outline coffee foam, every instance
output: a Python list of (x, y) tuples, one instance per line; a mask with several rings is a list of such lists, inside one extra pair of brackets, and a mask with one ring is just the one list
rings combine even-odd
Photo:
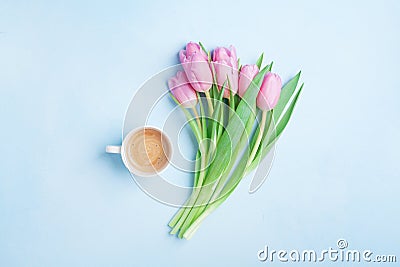
[(168, 163), (168, 157), (170, 153), (170, 147), (166, 142), (165, 138), (162, 133), (158, 130), (150, 128), (145, 128), (131, 135), (127, 141), (125, 153), (126, 153), (126, 158), (130, 165), (141, 172), (149, 174), (154, 174), (163, 169)]

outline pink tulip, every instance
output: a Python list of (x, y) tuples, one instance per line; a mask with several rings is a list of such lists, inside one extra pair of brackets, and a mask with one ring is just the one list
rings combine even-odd
[(278, 102), (280, 96), (282, 85), (281, 78), (276, 74), (270, 72), (265, 75), (265, 76), (263, 81), (259, 92), (257, 98), (257, 106), (262, 110), (266, 111), (270, 110), (274, 108)]
[(218, 86), (220, 89), (226, 80), (228, 79), (231, 88), (228, 87), (228, 83), (227, 81), (224, 93), (224, 97), (229, 97), (229, 89), (236, 95), (238, 88), (238, 64), (235, 47), (230, 46), (230, 48), (220, 47), (216, 48), (213, 53), (213, 64), (216, 74), (216, 78)]
[(198, 101), (196, 92), (191, 85), (188, 80), (184, 72), (180, 71), (178, 71), (176, 75), (168, 80), (168, 85), (170, 89), (171, 92), (177, 100), (183, 107), (188, 108), (194, 107), (197, 103), (197, 101)]
[(250, 85), (255, 76), (258, 74), (259, 70), (258, 66), (256, 65), (243, 65), (241, 69), (239, 74), (239, 78), (238, 93), (240, 97), (244, 97), (243, 96)]
[(208, 56), (201, 48), (197, 43), (189, 42), (186, 46), (186, 50), (181, 50), (179, 53), (179, 58), (188, 79), (195, 90), (199, 92), (203, 92), (207, 91), (211, 88), (212, 84), (212, 73), (208, 61)]

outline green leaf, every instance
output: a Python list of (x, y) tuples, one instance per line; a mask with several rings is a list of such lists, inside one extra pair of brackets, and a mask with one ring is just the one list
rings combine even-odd
[[(250, 116), (239, 142), (233, 152), (232, 159), (228, 164), (226, 169), (221, 175), (220, 179), (213, 191), (206, 190), (202, 192), (201, 197), (204, 197), (201, 199), (207, 200), (208, 205), (194, 208), (188, 218), (191, 222), (197, 219), (208, 206), (221, 198), (220, 194), (223, 189), (226, 182), (230, 175), (232, 168), (235, 166), (236, 160), (239, 154), (246, 145), (248, 143), (249, 135), (253, 127), (254, 121), (256, 116), (254, 114)], [(244, 173), (246, 165), (240, 164), (236, 167), (233, 173), (238, 173), (238, 168), (241, 168), (240, 173)], [(180, 236), (183, 236), (187, 228), (190, 227), (190, 223), (186, 223), (186, 227), (182, 227), (181, 230)], [(248, 152), (247, 154), (241, 156), (241, 161), (245, 158), (247, 163)], [(201, 201), (199, 204), (204, 202)]]
[(263, 61), (264, 53), (262, 53), (258, 59), (256, 63), (257, 66), (260, 70)]
[(225, 131), (221, 137), (217, 145), (217, 149), (215, 158), (214, 162), (210, 166), (209, 173), (206, 177), (211, 179), (211, 181), (215, 181), (225, 170), (229, 161), (233, 159), (230, 158), (235, 147), (238, 143), (242, 135), (244, 128), (252, 113), (255, 113), (254, 109), (253, 104), (255, 104), (256, 98), (258, 94), (259, 88), (266, 73), (268, 69), (267, 67), (262, 70), (259, 73), (253, 80), (239, 104), (236, 111), (235, 116), (232, 116), (227, 126)]
[(294, 109), (297, 102), (299, 96), (303, 88), (304, 84), (304, 82), (300, 87), (295, 96), (293, 100), (288, 108), (283, 115), (281, 119), (278, 123), (276, 127), (276, 133), (277, 137), (279, 137), (285, 128), (289, 121)]
[(200, 95), (200, 93), (197, 93), (199, 101), (200, 111), (200, 118), (199, 118), (201, 122), (202, 130), (202, 139), (206, 139), (208, 137), (207, 130), (206, 116), (205, 115), (204, 107), (203, 103), (202, 98)]
[(210, 90), (211, 97), (214, 98), (212, 99), (218, 98), (218, 90), (214, 84), (213, 84)]
[[(245, 131), (248, 131), (250, 124), (253, 125), (254, 121), (255, 99), (259, 91), (254, 89), (254, 85), (249, 87), (237, 108), (235, 115), (230, 120), (228, 124), (227, 129), (222, 136), (220, 141), (217, 146), (217, 153), (221, 148), (224, 150), (215, 156), (215, 160), (211, 165), (207, 174), (207, 179), (214, 181), (222, 175), (221, 180), (223, 188), (218, 184), (215, 191), (211, 193), (212, 199), (205, 208), (194, 208), (195, 216), (192, 216), (187, 228), (185, 227), (181, 236), (190, 239), (201, 223), (206, 217), (229, 197), (241, 180), (251, 167), (253, 170), (259, 164), (260, 157), (264, 157), (269, 152), (273, 145), (278, 139), (286, 127), (294, 110), (296, 104), (304, 84), (295, 92), (298, 81), (298, 78), (293, 89), (282, 108), (276, 112), (275, 109), (270, 112), (269, 118), (276, 117), (280, 119), (275, 128), (276, 134), (272, 136), (266, 135), (263, 144), (263, 148), (261, 152), (248, 168), (246, 168), (247, 164), (248, 156), (251, 151), (251, 145), (246, 148), (245, 152), (234, 169), (232, 175), (229, 175), (232, 164), (226, 156), (226, 152), (229, 148), (233, 154), (230, 160), (236, 161), (238, 148), (243, 144), (243, 140), (248, 140), (248, 137), (243, 138), (245, 132), (241, 130), (242, 124), (246, 125)], [(259, 88), (266, 72), (271, 70), (272, 63), (263, 69), (261, 77), (257, 76), (252, 82)], [(213, 193), (218, 192), (218, 198), (214, 198)], [(231, 176), (229, 180), (225, 182), (227, 175)], [(219, 166), (227, 164), (227, 169)], [(229, 143), (233, 147), (224, 146)], [(201, 194), (209, 194), (210, 192), (203, 192)], [(236, 139), (240, 132), (241, 137)], [(275, 112), (281, 116), (275, 116)], [(287, 87), (293, 79), (286, 85)], [(226, 139), (228, 134), (230, 138)], [(218, 191), (219, 187), (222, 191)]]
[(229, 102), (230, 112), (234, 113), (235, 111), (235, 95), (234, 95), (232, 90), (230, 89), (232, 88), (230, 83), (229, 80), (230, 79), (226, 79), (228, 80), (229, 92)]
[(188, 240), (191, 238), (198, 228), (203, 220), (218, 207), (232, 194), (234, 190), (237, 186), (244, 175), (246, 170), (245, 167), (247, 165), (247, 161), (249, 153), (248, 147), (244, 155), (240, 160), (231, 177), (223, 188), (218, 198), (211, 202), (205, 207), (202, 210), (194, 219), (188, 228), (184, 232), (182, 236)]
[(208, 58), (208, 61), (211, 62), (211, 55), (209, 51), (207, 51), (203, 44), (200, 42), (199, 43), (199, 44), (203, 51), (207, 54)]
[(275, 127), (275, 130), (266, 137), (265, 138), (263, 146), (261, 153), (257, 154), (251, 165), (249, 166), (248, 171), (250, 171), (254, 169), (262, 159), (266, 156), (273, 144), (277, 141), (287, 125), (290, 119), (293, 112), (299, 96), (303, 88), (304, 84), (305, 83), (303, 83), (295, 95), (292, 102), (290, 104), (283, 115), (281, 119)]
[[(221, 122), (221, 113), (223, 108), (222, 104), (223, 104), (222, 100), (223, 98), (223, 94), (224, 90), (217, 91), (219, 90), (217, 89), (216, 89), (218, 94), (217, 97), (217, 99), (215, 99), (214, 111), (212, 115), (211, 126), (211, 140), (216, 141), (218, 134), (219, 136), (220, 124), (223, 124), (223, 121)], [(226, 81), (225, 81), (222, 87), (223, 89), (226, 84)], [(223, 116), (222, 119), (223, 120)]]
[(208, 54), (208, 52), (204, 46), (200, 41), (199, 44), (203, 51), (207, 54)]
[(267, 66), (269, 67), (268, 71), (271, 71), (274, 63), (273, 60), (270, 65)]
[(280, 97), (278, 102), (274, 109), (274, 115), (273, 115), (275, 123), (277, 123), (281, 116), (283, 111), (284, 111), (285, 107), (289, 101), (295, 90), (298, 84), (299, 79), (301, 74), (301, 70), (297, 75), (293, 77), (290, 81), (286, 83), (286, 85), (282, 88)]
[(236, 110), (241, 98), (240, 97), (238, 94), (235, 94), (235, 104), (236, 102), (235, 110)]
[[(222, 135), (222, 134), (224, 130), (224, 124), (225, 116), (227, 115), (223, 114), (226, 112), (224, 112), (225, 106), (221, 106), (223, 107), (220, 110), (219, 121), (217, 131), (217, 140), (216, 138), (217, 142), (218, 142), (218, 141)], [(221, 98), (220, 102), (224, 101)]]

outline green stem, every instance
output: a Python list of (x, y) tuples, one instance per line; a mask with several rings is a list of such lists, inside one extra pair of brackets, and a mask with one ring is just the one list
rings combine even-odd
[[(270, 140), (271, 135), (274, 138), (275, 124), (272, 123), (273, 119), (273, 110), (272, 110), (268, 112), (267, 113), (267, 121), (262, 138), (259, 148), (255, 148), (255, 141), (252, 145), (252, 149), (257, 151), (256, 152), (254, 157), (251, 162), (249, 160), (248, 165), (246, 168), (246, 174), (252, 171), (260, 162), (264, 157), (263, 155), (265, 155), (271, 148), (276, 139)], [(257, 134), (259, 134), (260, 127), (258, 130)]]
[[(222, 191), (221, 194), (222, 197), (219, 198), (213, 202), (208, 204), (201, 214), (194, 219), (192, 223), (185, 231), (183, 235), (184, 238), (189, 240), (197, 230), (201, 224), (202, 221), (218, 207), (230, 196), (239, 183), (242, 178), (244, 177), (245, 173), (245, 167), (247, 164), (248, 157), (242, 157), (228, 182)], [(249, 153), (250, 148), (249, 147), (246, 149), (245, 156)]]
[(263, 111), (262, 114), (262, 116), (260, 124), (260, 129), (254, 146), (252, 150), (247, 163), (246, 168), (251, 164), (257, 152), (261, 142), (263, 135), (264, 132), (266, 119), (267, 115), (267, 111)]
[(211, 194), (210, 198), (209, 198), (208, 202), (212, 203), (213, 202), (218, 198), (220, 197), (220, 194), (226, 183), (229, 177), (230, 173), (236, 162), (239, 153), (243, 148), (246, 144), (248, 140), (249, 134), (253, 126), (255, 117), (254, 119), (249, 120), (243, 133), (238, 145), (236, 149), (233, 153), (231, 157), (231, 160), (227, 168), (224, 172), (223, 174), (218, 181), (215, 188)]
[[(202, 186), (206, 171), (204, 170), (206, 169), (209, 157), (208, 149), (208, 145), (206, 141), (208, 137), (207, 134), (207, 124), (203, 102), (199, 96), (200, 100), (199, 102), (200, 106), (200, 110), (201, 116), (195, 113), (199, 119), (200, 117), (199, 124), (201, 120), (202, 134), (202, 140), (199, 145), (199, 148), (201, 152), (201, 162), (199, 179), (198, 184), (193, 190), (193, 193), (189, 201), (188, 206), (184, 210), (179, 219), (176, 223), (171, 231), (171, 234), (174, 234), (187, 225), (187, 217), (190, 212), (192, 207), (195, 203), (201, 190), (201, 186)], [(182, 233), (179, 233), (180, 238)]]
[(201, 114), (200, 118), (201, 126), (203, 130), (202, 135), (202, 139), (205, 140), (207, 139), (208, 135), (207, 126), (207, 122), (204, 107), (203, 102), (201, 98), (199, 93), (196, 94), (198, 94), (200, 110), (200, 114)]
[(202, 160), (205, 159), (202, 164), (202, 168), (200, 171), (200, 178), (198, 187), (195, 188), (196, 191), (194, 196), (193, 201), (190, 206), (186, 209), (186, 211), (182, 217), (181, 223), (179, 227), (180, 227), (180, 231), (178, 235), (178, 237), (182, 238), (184, 233), (185, 229), (190, 226), (191, 223), (193, 218), (192, 214), (197, 208), (196, 203), (201, 199), (203, 188), (204, 183), (206, 174), (206, 168), (208, 163), (209, 157), (209, 153), (207, 153), (209, 151), (206, 151), (206, 156), (202, 157)]
[(198, 125), (192, 120), (194, 119), (193, 117), (188, 110), (181, 105), (180, 104), (171, 92), (170, 95), (170, 96), (174, 101), (181, 109), (186, 117), (189, 124), (195, 136), (198, 143), (200, 143), (201, 139), (201, 132)]
[(185, 232), (183, 235), (183, 236), (185, 239), (190, 240), (191, 238), (198, 229), (201, 224), (205, 218), (215, 210), (223, 201), (217, 201), (219, 202), (214, 202), (212, 206), (208, 207), (203, 213), (201, 213), (199, 217), (197, 217), (187, 230)]
[[(191, 195), (186, 201), (183, 206), (182, 206), (171, 220), (168, 225), (172, 228), (174, 228), (174, 227), (181, 217), (185, 210), (188, 206), (192, 197), (193, 197), (194, 191), (192, 191)], [(200, 150), (198, 150), (196, 155), (195, 172), (194, 179), (194, 183), (193, 187), (197, 187), (198, 186), (199, 178), (199, 169), (201, 168), (200, 165), (200, 154), (201, 156)]]
[(214, 109), (213, 106), (211, 99), (211, 97), (209, 91), (205, 91), (206, 98), (208, 103), (209, 113), (210, 115), (213, 114)]
[(219, 122), (217, 126), (217, 137), (216, 139), (218, 143), (219, 138), (222, 136), (224, 128), (224, 106), (222, 106), (222, 108), (220, 110), (220, 115)]
[(197, 127), (200, 128), (199, 148), (201, 160), (200, 169), (196, 169), (196, 174), (199, 172), (198, 179), (195, 178), (194, 188), (190, 197), (186, 202), (184, 208), (181, 208), (170, 222), (169, 225), (172, 229), (169, 234), (175, 234), (181, 229), (183, 224), (186, 222), (187, 216), (190, 212), (197, 199), (201, 189), (205, 175), (206, 164), (208, 163), (208, 152), (207, 143), (203, 141), (207, 139), (207, 125), (205, 113), (203, 103), (200, 97), (200, 109), (201, 115), (200, 117), (195, 107), (191, 108), (195, 117), (196, 117)]
[[(204, 176), (205, 161), (207, 152), (205, 150), (204, 153), (201, 153), (201, 161), (199, 173), (199, 178), (196, 187), (193, 189), (191, 197), (190, 197), (187, 205), (185, 208), (181, 208), (182, 212), (178, 212), (180, 216), (178, 220), (174, 220), (175, 224), (170, 232), (170, 234), (175, 234), (179, 231), (186, 220), (188, 215), (196, 201), (200, 192), (202, 184), (203, 184)], [(199, 149), (202, 150), (202, 148)]]
[[(247, 123), (244, 131), (237, 147), (233, 152), (231, 156), (231, 160), (225, 170), (218, 179), (214, 182), (215, 186), (207, 185), (201, 192), (193, 208), (187, 218), (187, 222), (185, 225), (188, 227), (182, 227), (181, 230), (180, 235), (184, 235), (187, 229), (191, 227), (191, 225), (206, 209), (210, 204), (214, 203), (216, 199), (220, 199), (220, 192), (222, 191), (231, 171), (235, 164), (237, 157), (239, 153), (243, 148), (247, 142), (249, 133), (254, 123), (255, 117), (252, 117)], [(248, 157), (242, 157), (247, 158)]]
[(232, 87), (230, 83), (229, 79), (227, 76), (227, 81), (229, 89), (229, 99), (228, 97), (229, 105), (230, 109), (228, 114), (230, 114), (228, 118), (229, 119), (232, 117), (230, 116), (234, 116), (235, 112), (235, 96), (233, 92)]
[(197, 111), (196, 107), (192, 107), (192, 110), (198, 126), (198, 129), (199, 127), (201, 134), (204, 130), (200, 122), (200, 117)]

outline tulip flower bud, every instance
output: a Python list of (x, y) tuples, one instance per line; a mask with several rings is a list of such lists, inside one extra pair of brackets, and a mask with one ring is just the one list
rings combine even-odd
[(259, 70), (258, 66), (254, 64), (252, 65), (246, 65), (242, 66), (241, 70), (239, 74), (239, 80), (238, 93), (240, 97), (244, 97), (243, 96), (250, 85), (255, 76), (258, 74)]
[(268, 72), (265, 76), (259, 91), (257, 98), (257, 105), (261, 110), (266, 111), (270, 110), (274, 108), (278, 102), (280, 96), (282, 85), (281, 79), (278, 74), (273, 74), (275, 73)]
[(180, 61), (188, 79), (194, 89), (199, 92), (203, 92), (207, 91), (211, 88), (212, 84), (212, 74), (208, 60), (208, 56), (201, 48), (197, 43), (189, 42), (186, 47), (186, 50), (180, 50), (179, 55)]
[[(226, 80), (228, 79), (224, 93), (224, 97), (229, 97), (229, 90), (236, 94), (238, 87), (238, 64), (235, 47), (230, 46), (230, 48), (220, 47), (216, 48), (213, 53), (213, 64), (216, 74), (216, 78), (218, 86), (220, 89)], [(227, 86), (230, 85), (230, 88)]]
[(197, 101), (198, 101), (196, 92), (191, 85), (188, 80), (184, 72), (180, 71), (178, 71), (176, 75), (168, 80), (168, 85), (170, 89), (171, 92), (177, 100), (183, 107), (188, 108), (194, 107), (197, 103)]

